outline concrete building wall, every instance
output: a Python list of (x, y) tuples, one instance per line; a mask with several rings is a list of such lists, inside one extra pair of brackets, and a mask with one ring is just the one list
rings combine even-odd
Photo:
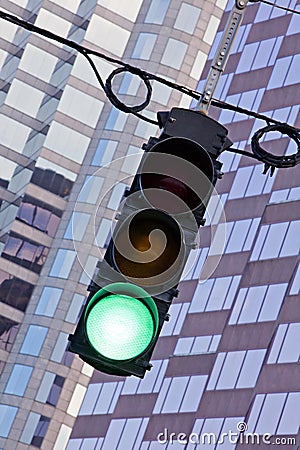
[[(227, 152), (222, 155), (224, 176), (216, 187), (226, 216), (221, 215), (221, 208), (214, 209), (215, 199), (211, 199), (211, 216), (201, 233), (201, 249), (195, 251), (196, 264), (192, 264), (180, 286), (180, 294), (171, 307), (171, 320), (165, 327), (156, 347), (153, 359), (154, 367), (142, 381), (135, 378), (122, 379), (94, 372), (75, 423), (67, 449), (168, 449), (242, 449), (246, 443), (237, 442), (240, 430), (259, 435), (261, 441), (254, 440), (251, 448), (262, 449), (273, 443), (285, 448), (297, 449), (299, 445), (299, 350), (299, 300), (300, 275), (299, 262), (299, 167), (276, 170), (272, 177), (262, 174), (264, 166), (254, 159)], [(247, 12), (224, 74), (214, 97), (299, 127), (299, 57), (296, 50), (299, 39), (299, 16), (259, 2), (247, 6)], [(229, 136), (236, 148), (249, 151), (251, 136), (266, 122), (231, 111), (211, 107), (210, 114), (229, 129)], [(271, 132), (261, 145), (274, 154), (294, 153), (297, 147), (286, 136)], [(229, 1), (198, 86), (202, 90), (215, 50), (233, 3)], [(225, 232), (224, 248), (213, 250), (211, 243), (212, 237), (221, 238)], [(297, 8), (296, 0), (279, 3), (286, 7)], [(205, 433), (214, 433), (211, 441), (200, 441)], [(218, 442), (223, 432), (228, 434), (223, 443)], [(237, 434), (229, 441), (229, 431)], [(261, 435), (269, 433), (265, 443)]]
[[(0, 449), (28, 448), (61, 449), (66, 447), (76, 417), (87, 392), (92, 370), (77, 357), (65, 351), (68, 336), (73, 330), (97, 261), (103, 257), (112, 222), (125, 188), (130, 183), (141, 154), (141, 144), (158, 131), (157, 127), (114, 109), (107, 100), (87, 62), (72, 49), (1, 20), (0, 43), (1, 86), (0, 147), (1, 208), (0, 213), (1, 239), (0, 274), (1, 316), (0, 358), (1, 362)], [(222, 0), (205, 2), (165, 0), (134, 0), (126, 2), (98, 0), (48, 1), (7, 1), (0, 6), (6, 12), (93, 49), (123, 60), (186, 86), (195, 87), (205, 63), (226, 3)], [(155, 82), (153, 98), (146, 114), (154, 119), (157, 111), (179, 106), (189, 107), (190, 98)], [(134, 104), (144, 100), (144, 85), (138, 80), (127, 76), (116, 80), (116, 89), (126, 102)], [(103, 79), (117, 66), (99, 59), (93, 59)], [(115, 384), (107, 383), (108, 394)]]

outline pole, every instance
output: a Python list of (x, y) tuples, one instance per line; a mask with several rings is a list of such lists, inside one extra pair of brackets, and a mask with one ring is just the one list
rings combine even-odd
[(195, 109), (204, 113), (207, 114), (212, 98), (219, 80), (224, 70), (235, 38), (242, 22), (245, 13), (245, 9), (249, 0), (236, 0), (233, 10), (231, 12), (224, 30), (222, 38), (210, 69), (201, 99), (198, 102)]

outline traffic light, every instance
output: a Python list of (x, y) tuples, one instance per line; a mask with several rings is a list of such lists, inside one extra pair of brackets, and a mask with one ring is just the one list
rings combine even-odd
[(221, 152), (232, 144), (227, 137), (227, 130), (216, 121), (199, 112), (174, 107), (170, 112), (157, 113), (162, 132), (159, 138), (151, 137), (143, 147), (145, 151), (131, 187), (127, 190), (120, 208), (120, 213), (103, 261), (98, 264), (98, 271), (89, 287), (90, 293), (74, 334), (69, 336), (69, 351), (76, 353), (85, 361), (98, 370), (110, 374), (127, 376), (134, 375), (142, 378), (151, 367), (150, 360), (163, 325), (168, 318), (168, 311), (174, 297), (178, 295), (177, 287), (190, 251), (197, 241), (199, 226), (204, 223), (204, 214), (214, 186), (221, 175), (221, 164), (217, 159)]

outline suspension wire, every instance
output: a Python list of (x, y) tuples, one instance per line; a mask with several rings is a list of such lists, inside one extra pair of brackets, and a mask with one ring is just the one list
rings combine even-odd
[[(147, 107), (151, 100), (152, 88), (150, 81), (156, 81), (193, 98), (198, 100), (204, 95), (194, 90), (170, 81), (164, 78), (109, 56), (98, 51), (92, 50), (66, 38), (64, 38), (48, 30), (36, 26), (17, 17), (0, 10), (0, 18), (33, 32), (60, 43), (77, 51), (86, 58), (96, 77), (99, 84), (104, 91), (110, 102), (118, 109), (126, 113), (130, 113), (143, 120), (159, 126), (159, 122), (140, 114), (140, 112)], [(265, 163), (265, 174), (271, 167), (271, 175), (273, 174), (275, 167), (290, 167), (294, 166), (300, 162), (300, 130), (290, 125), (280, 122), (262, 114), (213, 98), (211, 104), (216, 107), (230, 110), (262, 120), (266, 122), (267, 126), (259, 130), (253, 135), (251, 143), (253, 154), (237, 149), (225, 149), (256, 159)], [(145, 100), (140, 104), (132, 106), (128, 106), (122, 102), (113, 91), (112, 85), (114, 77), (123, 72), (128, 72), (139, 77), (144, 82), (147, 92)], [(287, 135), (297, 143), (297, 151), (294, 155), (282, 156), (275, 156), (265, 151), (259, 144), (259, 140), (263, 135), (270, 131), (279, 131), (283, 134)], [(112, 71), (104, 83), (91, 56), (95, 56), (117, 65), (120, 66)], [(256, 3), (258, 0), (249, 0)], [(266, 2), (267, 4), (267, 0), (260, 0)]]
[(299, 10), (295, 10), (290, 8), (279, 5), (275, 3), (270, 2), (267, 0), (249, 0), (250, 3), (256, 3), (261, 2), (274, 7), (277, 8), (281, 9), (288, 12), (295, 14), (300, 14), (300, 12)]

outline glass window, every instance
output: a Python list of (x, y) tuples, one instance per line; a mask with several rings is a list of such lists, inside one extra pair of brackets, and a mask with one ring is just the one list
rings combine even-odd
[(32, 241), (26, 238), (15, 233), (11, 232), (6, 242), (1, 256), (39, 274), (47, 257), (49, 249), (43, 245), (39, 245)]
[(108, 430), (103, 442), (99, 442), (99, 449), (101, 446), (101, 450), (110, 450), (113, 448), (117, 449), (118, 448), (141, 448), (143, 436), (144, 436), (149, 419), (147, 418), (134, 418), (130, 419), (115, 419), (111, 420)]
[(90, 283), (91, 279), (92, 279), (95, 272), (96, 266), (99, 258), (89, 255), (83, 269), (83, 271), (81, 276), (79, 282), (86, 285)]
[[(72, 428), (71, 428), (66, 425), (62, 424), (54, 445), (53, 450), (59, 450), (67, 448), (68, 441), (72, 431)], [(69, 450), (71, 449), (68, 446)]]
[(290, 35), (299, 33), (300, 25), (300, 16), (297, 14), (292, 14), (288, 29), (287, 30), (287, 35)]
[(295, 277), (292, 284), (290, 291), (290, 295), (297, 295), (299, 293), (300, 289), (300, 264), (298, 264), (298, 268), (296, 272)]
[(84, 296), (77, 293), (75, 293), (72, 301), (69, 307), (67, 314), (65, 318), (66, 321), (72, 323), (76, 323), (77, 319), (85, 298)]
[(4, 392), (8, 394), (23, 396), (29, 381), (33, 369), (32, 367), (19, 364), (15, 364), (12, 371), (7, 384)]
[(150, 59), (151, 55), (157, 39), (157, 35), (152, 33), (140, 33), (137, 40), (134, 48), (132, 54), (132, 58), (142, 59), (146, 59), (146, 60)]
[(140, 9), (142, 2), (142, 0), (134, 0), (129, 3), (130, 4), (125, 4), (121, 2), (112, 2), (109, 0), (98, 0), (98, 4), (99, 4), (120, 15), (134, 22), (136, 19)]
[(128, 114), (121, 111), (120, 111), (114, 107), (112, 107), (104, 128), (108, 130), (123, 131), (124, 129), (125, 124), (128, 117)]
[(56, 375), (53, 373), (46, 371), (41, 382), (36, 396), (36, 400), (40, 402), (45, 403), (48, 397)]
[(208, 376), (204, 375), (196, 375), (190, 377), (184, 396), (181, 403), (179, 411), (182, 412), (189, 412), (197, 410), (204, 390)]
[(64, 377), (57, 375), (55, 377), (46, 402), (47, 403), (51, 405), (56, 406), (65, 380), (65, 378)]
[(107, 207), (113, 210), (117, 210), (124, 194), (125, 189), (127, 186), (127, 185), (123, 183), (119, 183), (115, 185), (111, 193), (111, 194)]
[(123, 75), (118, 92), (120, 94), (126, 94), (134, 96), (136, 96), (139, 89), (141, 85), (141, 79), (133, 74), (128, 72), (127, 72)]
[(71, 250), (61, 249), (60, 248), (57, 252), (56, 256), (49, 274), (49, 276), (53, 277), (57, 277), (66, 279), (69, 275), (76, 256), (76, 252)]
[(9, 434), (11, 427), (16, 415), (18, 409), (19, 408), (3, 404), (0, 404), (0, 436), (3, 437), (7, 437)]
[(216, 352), (219, 343), (221, 338), (221, 335), (212, 335), (208, 336), (199, 336), (195, 338), (193, 345), (191, 349), (191, 354), (208, 353), (212, 352)]
[(104, 218), (101, 221), (96, 237), (96, 243), (99, 247), (103, 248), (107, 246), (111, 235), (111, 231), (112, 221), (108, 219)]
[(277, 60), (275, 64), (268, 84), (267, 87), (268, 90), (278, 88), (283, 86), (286, 78), (286, 76), (292, 61), (293, 56), (286, 56), (288, 57), (281, 58)]
[(11, 351), (12, 346), (14, 342), (19, 328), (19, 324), (16, 322), (1, 315), (0, 316), (0, 348), (5, 351)]
[(21, 436), (20, 441), (27, 444), (30, 444), (32, 440), (34, 432), (36, 429), (41, 416), (39, 414), (32, 412), (30, 412)]
[(135, 174), (137, 170), (143, 154), (144, 152), (140, 148), (130, 145), (128, 148), (128, 150), (123, 163), (121, 170), (131, 175)]
[(89, 384), (89, 385), (86, 392), (79, 412), (79, 416), (82, 415), (92, 415), (94, 410), (95, 405), (97, 401), (100, 392), (101, 392), (103, 385), (103, 383), (96, 383), (94, 384)]
[(68, 334), (60, 331), (57, 341), (50, 358), (51, 360), (59, 363), (61, 362), (65, 352), (67, 346), (68, 340)]
[(174, 352), (174, 355), (178, 355), (189, 354), (191, 350), (194, 340), (194, 338), (192, 337), (188, 337), (186, 338), (179, 338), (176, 345)]
[(64, 236), (65, 239), (70, 239), (78, 241), (82, 241), (86, 231), (91, 215), (87, 213), (76, 211), (77, 212), (73, 212), (71, 216), (66, 230)]
[(283, 302), (287, 286), (284, 282), (283, 284), (278, 284), (267, 286), (255, 286), (248, 288), (241, 288), (234, 306), (229, 320), (229, 324), (242, 323), (246, 323), (276, 320)]
[(62, 212), (54, 208), (49, 205), (31, 197), (25, 195), (21, 204), (18, 211), (17, 218), (18, 220), (27, 224), (43, 232), (52, 237), (54, 237), (59, 224), (60, 219)]
[(95, 166), (103, 166), (108, 164), (111, 162), (118, 144), (118, 142), (104, 139), (100, 139), (92, 161), (92, 165)]
[(263, 225), (260, 230), (260, 232), (251, 256), (251, 261), (261, 260), (280, 257), (296, 255), (299, 253), (300, 245), (300, 240), (297, 233), (300, 221), (296, 221), (292, 222), (285, 222), (268, 225)]
[[(261, 260), (278, 257), (289, 223), (287, 221), (282, 223), (277, 223), (269, 225), (262, 226), (251, 256), (252, 261), (257, 259)], [(260, 234), (265, 235), (265, 239), (260, 239)], [(267, 230), (266, 236), (265, 234), (265, 230)], [(260, 253), (258, 252), (260, 248)]]
[(123, 383), (104, 383), (102, 388), (94, 408), (94, 414), (111, 414), (113, 413), (123, 386)]
[(0, 128), (1, 144), (18, 152), (21, 153), (28, 138), (29, 134), (31, 130), (30, 128), (6, 116), (2, 115), (0, 124)]
[(246, 388), (254, 387), (256, 383), (263, 361), (266, 350), (264, 349), (258, 350), (238, 351), (218, 354), (218, 356), (212, 371), (210, 380), (208, 385), (208, 389), (223, 389)]
[(28, 303), (31, 297), (34, 287), (33, 285), (25, 281), (11, 275), (6, 272), (0, 270), (0, 299), (2, 303), (8, 304), (21, 311), (25, 311)]
[(276, 38), (275, 44), (272, 50), (268, 63), (269, 66), (273, 66), (275, 64), (278, 57), (278, 54), (282, 44), (284, 37), (282, 36), (280, 36)]
[[(91, 19), (84, 39), (103, 49), (108, 51), (113, 54), (117, 56), (122, 56), (130, 36), (130, 32), (127, 30), (103, 18), (98, 15), (94, 14)], [(115, 5), (120, 4), (124, 11), (124, 3), (114, 3)], [(112, 5), (111, 1), (109, 4)], [(101, 30), (101, 33), (98, 31)]]
[(171, 382), (169, 387), (168, 392), (164, 400), (162, 407), (160, 411), (162, 413), (174, 413), (178, 412), (180, 407), (183, 395), (186, 390), (189, 381), (189, 377), (185, 376), (186, 377), (175, 377), (171, 379)]
[[(244, 244), (246, 240), (249, 231), (252, 224), (252, 220), (250, 219), (245, 219), (247, 220), (242, 220), (235, 222), (234, 223), (232, 230), (229, 237), (228, 242), (225, 249), (225, 253), (230, 253), (239, 252), (243, 251)], [(257, 222), (256, 227), (257, 228), (258, 227), (258, 223)]]
[(220, 21), (221, 20), (216, 17), (212, 15), (209, 20), (206, 30), (203, 37), (203, 41), (209, 44), (210, 45), (212, 44), (219, 26)]
[(150, 5), (145, 19), (145, 23), (149, 23), (162, 24), (169, 6), (170, 0), (152, 0)]
[(67, 409), (67, 413), (75, 417), (77, 416), (83, 400), (87, 388), (80, 384), (77, 384), (74, 391), (71, 399)]
[(175, 304), (172, 304), (170, 308), (170, 315), (171, 319), (167, 322), (166, 321), (162, 329), (161, 336), (168, 336), (173, 335), (180, 334), (181, 329), (185, 319), (188, 309), (189, 305), (186, 303), (179, 303)]
[(47, 287), (44, 287), (35, 311), (35, 314), (40, 315), (44, 315), (49, 317), (53, 317), (55, 312), (62, 293), (62, 289), (51, 287), (45, 286)]
[(77, 201), (80, 202), (85, 202), (91, 204), (96, 204), (100, 194), (104, 180), (103, 178), (94, 174), (95, 175), (92, 175), (86, 176), (85, 182), (78, 196)]
[(277, 424), (281, 415), (285, 400), (286, 400), (286, 393), (277, 393), (273, 394), (266, 395), (255, 430), (255, 431), (259, 433), (264, 433), (266, 429), (270, 433), (275, 435)]
[(277, 331), (268, 360), (268, 363), (283, 363), (300, 362), (300, 323), (292, 323), (290, 324), (280, 324)]
[(263, 174), (262, 166), (261, 165), (257, 165), (253, 167), (253, 172), (252, 170), (251, 176), (244, 195), (246, 196), (259, 195), (262, 193), (267, 193), (271, 192), (272, 187), (276, 177), (269, 177)]
[(90, 142), (90, 138), (79, 132), (66, 126), (54, 121), (51, 125), (48, 133), (44, 143), (44, 146), (49, 149), (54, 151), (56, 153), (64, 156), (79, 164), (82, 163), (88, 147)]
[(5, 103), (13, 108), (14, 108), (29, 116), (36, 117), (42, 101), (45, 93), (33, 87), (26, 83), (22, 82), (17, 79), (14, 79), (11, 85), (8, 93), (6, 97)]
[(281, 249), (280, 252), (279, 257), (285, 257), (294, 255), (298, 255), (300, 251), (300, 220), (298, 221), (294, 221), (290, 223)]
[(70, 439), (66, 448), (66, 450), (80, 450), (80, 447), (83, 441), (83, 439), (81, 438), (79, 439)]
[(47, 334), (48, 330), (48, 328), (40, 326), (34, 325), (29, 325), (29, 327), (20, 350), (20, 353), (27, 354), (35, 356), (38, 356)]
[(295, 72), (299, 66), (300, 62), (300, 55), (294, 55), (288, 71), (287, 74), (284, 84), (285, 85), (295, 84), (299, 83), (299, 79), (295, 74)]
[(200, 77), (204, 68), (207, 58), (207, 54), (204, 52), (200, 50), (199, 50), (196, 57), (190, 74), (191, 76), (192, 77), (198, 80)]
[(256, 43), (246, 44), (241, 55), (236, 71), (236, 73), (240, 73), (249, 71), (250, 70), (255, 57), (256, 57), (257, 51), (259, 46), (259, 42), (254, 42)]
[(228, 199), (240, 198), (243, 197), (246, 191), (253, 170), (253, 166), (246, 166), (248, 167), (244, 167), (240, 168), (236, 174), (230, 190)]
[(164, 380), (163, 386), (159, 393), (153, 412), (156, 413), (170, 413), (181, 412), (196, 411), (199, 405), (205, 385), (207, 377), (206, 375), (199, 375), (201, 376), (183, 377), (176, 377)]
[(31, 443), (34, 446), (40, 448), (47, 431), (49, 425), (50, 419), (48, 417), (41, 415), (33, 436)]
[(152, 392), (157, 394), (160, 390), (160, 388), (168, 366), (168, 360), (157, 360), (152, 362), (153, 366), (152, 370), (147, 372), (143, 381), (140, 381), (137, 391), (137, 394), (143, 394)]
[(166, 47), (161, 60), (161, 63), (168, 66), (176, 69), (180, 69), (184, 59), (188, 46), (188, 45), (184, 43), (174, 39), (170, 38), (167, 43)]
[(269, 59), (275, 44), (276, 38), (272, 38), (270, 39), (264, 40), (260, 42), (257, 52), (252, 65), (251, 70), (254, 70), (266, 67), (268, 65), (268, 61)]
[(300, 392), (292, 392), (288, 394), (286, 404), (285, 402), (283, 413), (277, 428), (276, 434), (280, 435), (289, 434), (297, 434), (300, 425), (300, 421), (299, 414), (294, 414), (298, 410), (300, 398)]
[(205, 263), (209, 251), (209, 247), (205, 247), (198, 250), (191, 250), (184, 269), (182, 277), (182, 280), (187, 280), (200, 278), (199, 277)]
[[(40, 27), (45, 28), (50, 31), (64, 37), (67, 37), (69, 31), (71, 26), (70, 22), (61, 18), (61, 17), (56, 14), (50, 12), (45, 9), (41, 8), (38, 15), (36, 20), (35, 25)], [(55, 41), (51, 41), (53, 45), (57, 45), (59, 47), (63, 47), (63, 44), (57, 43)]]
[(104, 105), (104, 103), (97, 98), (91, 96), (86, 94), (81, 91), (70, 86), (66, 86), (64, 90), (57, 110), (62, 112), (67, 115), (93, 128), (95, 128), (97, 124), (100, 114)]
[(174, 28), (186, 32), (192, 35), (196, 27), (200, 14), (201, 10), (200, 9), (186, 3), (182, 3), (178, 14), (174, 25)]
[(214, 279), (210, 279), (197, 285), (189, 310), (190, 313), (225, 309), (229, 309), (231, 306), (237, 290), (241, 277), (239, 276), (235, 276), (233, 277), (223, 277)]
[(71, 191), (74, 181), (76, 177), (75, 173), (62, 168), (48, 160), (39, 157), (36, 164), (32, 177), (30, 181), (32, 183), (63, 198), (68, 197)]

